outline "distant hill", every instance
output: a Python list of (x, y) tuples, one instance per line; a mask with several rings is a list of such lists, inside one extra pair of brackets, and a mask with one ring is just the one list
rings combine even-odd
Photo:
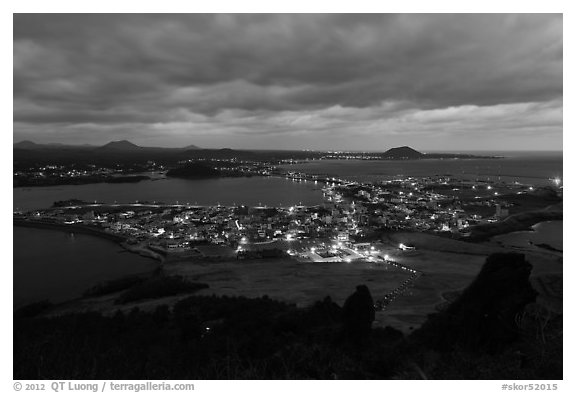
[(99, 150), (103, 150), (124, 151), (130, 151), (139, 150), (143, 148), (141, 147), (136, 145), (126, 140), (123, 140), (119, 141), (114, 141), (110, 142), (103, 146), (99, 148)]
[(189, 145), (185, 147), (184, 146), (184, 150), (198, 150), (202, 149), (195, 145), (190, 144), (192, 145)]
[(80, 145), (71, 145), (60, 143), (51, 143), (41, 144), (26, 140), (14, 144), (12, 149), (31, 150), (44, 150), (79, 149), (92, 149), (96, 146), (86, 144)]
[(384, 153), (383, 158), (386, 159), (419, 159), (424, 157), (424, 154), (413, 149), (407, 146), (403, 146), (401, 147), (391, 148)]
[(26, 140), (14, 144), (13, 147), (15, 149), (36, 149), (41, 148), (41, 145), (39, 145), (31, 141)]

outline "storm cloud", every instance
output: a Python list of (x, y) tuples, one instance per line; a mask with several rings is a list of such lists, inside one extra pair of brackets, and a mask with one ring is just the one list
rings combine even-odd
[(424, 150), (525, 149), (562, 149), (562, 80), (563, 44), (561, 15), (443, 15), (393, 14), (311, 15), (168, 15), (96, 15), (18, 14), (14, 18), (14, 139), (42, 142), (91, 143), (102, 144), (110, 140), (128, 139), (140, 145), (183, 146), (192, 143), (206, 147), (350, 149), (378, 150), (405, 143)]

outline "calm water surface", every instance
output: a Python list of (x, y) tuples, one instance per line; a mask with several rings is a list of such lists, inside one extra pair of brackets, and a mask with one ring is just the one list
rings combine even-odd
[(550, 221), (538, 223), (532, 227), (533, 231), (520, 231), (493, 237), (493, 241), (499, 242), (511, 246), (525, 248), (538, 248), (533, 244), (547, 244), (559, 250), (563, 250), (563, 221), (559, 220), (560, 221)]
[[(447, 174), (460, 178), (472, 180), (476, 179), (512, 182), (517, 181), (521, 183), (539, 185), (551, 185), (550, 178), (563, 177), (562, 153), (540, 153), (510, 154), (500, 159), (440, 160), (378, 161), (356, 160), (321, 160), (282, 166), (284, 169), (315, 174), (323, 174), (352, 180), (369, 182), (373, 181), (388, 180), (398, 176), (407, 176), (422, 177)], [(498, 155), (501, 153), (483, 153), (489, 155)]]
[(158, 201), (168, 203), (187, 203), (203, 205), (214, 205), (218, 203), (225, 205), (243, 204), (255, 206), (259, 204), (273, 206), (287, 205), (300, 203), (308, 205), (314, 205), (322, 203), (322, 195), (319, 185), (315, 186), (311, 183), (296, 183), (283, 178), (271, 177), (253, 177), (249, 178), (224, 178), (200, 180), (170, 179), (151, 181), (143, 181), (138, 183), (110, 184), (105, 183), (43, 187), (14, 188), (13, 195), (14, 209), (25, 211), (50, 207), (54, 201), (70, 199), (74, 198), (89, 201), (127, 203), (137, 201)]
[(18, 227), (14, 227), (14, 258), (13, 262), (14, 308), (33, 302), (48, 299), (54, 302), (64, 301), (81, 296), (84, 291), (100, 282), (122, 277), (126, 275), (149, 272), (159, 265), (157, 261), (131, 253), (127, 253), (118, 245), (108, 240), (88, 235), (79, 234), (71, 235), (63, 231)]

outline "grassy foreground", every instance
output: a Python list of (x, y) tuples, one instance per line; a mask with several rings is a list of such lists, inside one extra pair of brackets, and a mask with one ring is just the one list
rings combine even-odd
[(520, 339), (502, 352), (495, 353), (459, 348), (431, 348), (410, 336), (406, 337), (392, 328), (372, 329), (371, 334), (354, 340), (347, 339), (342, 333), (342, 309), (328, 298), (304, 309), (266, 298), (251, 299), (239, 297), (191, 296), (180, 301), (172, 309), (161, 305), (152, 312), (144, 312), (135, 308), (129, 312), (106, 316), (95, 313), (74, 314), (48, 318), (34, 316), (50, 307), (49, 303), (14, 316), (14, 379), (422, 379), (562, 379), (562, 315), (553, 315), (534, 304), (519, 316)]

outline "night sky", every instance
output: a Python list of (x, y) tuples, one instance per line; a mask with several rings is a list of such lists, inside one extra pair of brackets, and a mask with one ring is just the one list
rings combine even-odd
[(29, 140), (40, 143), (103, 144), (113, 140), (126, 139), (143, 146), (183, 147), (190, 144), (211, 148), (384, 150), (406, 144), (422, 151), (487, 150), (562, 150), (563, 39), (561, 15), (417, 15), (362, 14), (338, 15), (152, 15), (14, 15), (14, 141)]

